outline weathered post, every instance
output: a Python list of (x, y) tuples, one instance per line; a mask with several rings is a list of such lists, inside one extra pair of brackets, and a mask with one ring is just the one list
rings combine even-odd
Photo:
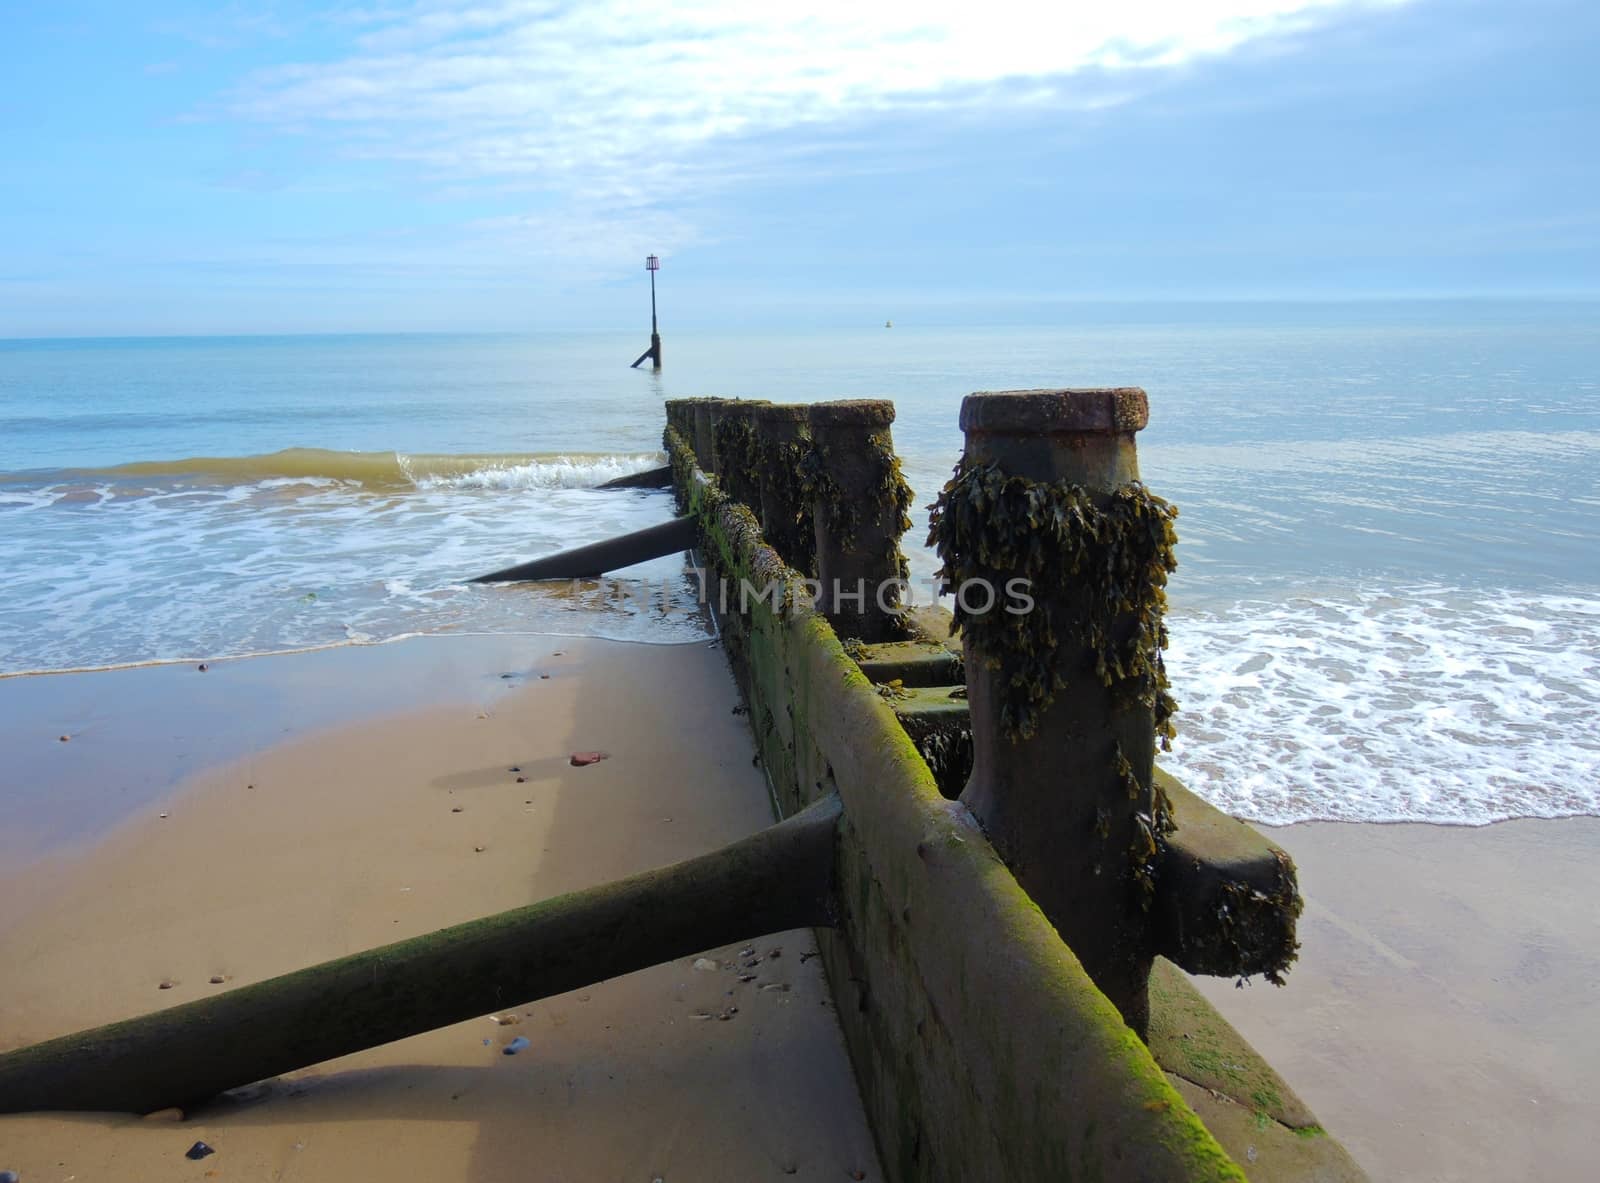
[(756, 463), (759, 492), (759, 516), (766, 539), (790, 567), (809, 577), (815, 573), (815, 537), (812, 505), (804, 490), (803, 467), (812, 445), (808, 423), (810, 408), (807, 404), (766, 404), (755, 409), (753, 420), (756, 437)]
[(847, 400), (812, 405), (808, 420), (814, 444), (806, 463), (806, 476), (812, 501), (821, 608), (841, 637), (877, 641), (900, 635), (898, 611), (908, 569), (898, 539), (912, 525), (907, 513), (912, 495), (902, 478), (892, 442), (893, 403), (886, 400)]
[(665, 410), (667, 425), (674, 430), (687, 442), (692, 444), (694, 437), (694, 406), (696, 400), (690, 398), (669, 399), (665, 403)]
[(632, 364), (631, 368), (638, 368), (647, 357), (652, 359), (654, 372), (662, 369), (661, 358), (661, 340), (657, 323), (655, 275), (660, 268), (659, 257), (653, 254), (647, 257), (645, 265), (650, 276), (651, 292), (652, 327), (649, 347)]
[(715, 426), (720, 414), (721, 405), (730, 400), (716, 397), (701, 397), (693, 400), (694, 408), (694, 429), (692, 437), (686, 437), (687, 442), (691, 443), (703, 471), (709, 474), (716, 474), (715, 439)]
[(725, 491), (736, 500), (753, 509), (759, 505), (759, 487), (756, 474), (754, 415), (758, 407), (767, 405), (767, 400), (724, 400), (715, 416), (714, 443), (716, 466)]
[(936, 512), (934, 531), (963, 632), (974, 749), (973, 770), (961, 798), (982, 823), (993, 844), (1126, 1020), (1142, 1036), (1148, 1024), (1147, 981), (1157, 944), (1150, 918), (1159, 853), (1170, 824), (1168, 807), (1153, 783), (1154, 749), (1169, 705), (1161, 663), (1163, 587), (1170, 560), (1171, 510), (1139, 485), (1134, 434), (1148, 422), (1145, 392), (1125, 388), (974, 393), (962, 403), (965, 455)]

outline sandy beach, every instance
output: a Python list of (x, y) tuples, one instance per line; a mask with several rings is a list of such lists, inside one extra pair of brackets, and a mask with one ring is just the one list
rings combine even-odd
[[(0, 815), (0, 1049), (109, 1021), (706, 851), (768, 824), (772, 810), (721, 650), (714, 645), (644, 646), (551, 637), (430, 637), (386, 645), (192, 665), (0, 680), (0, 735), (10, 756)], [(0, 1117), (0, 1165), (28, 1181), (162, 1178), (639, 1180), (881, 1177), (809, 932), (792, 933), (743, 949), (713, 950), (714, 971), (682, 961), (284, 1077), (175, 1121), (85, 1115)], [(1307, 901), (1301, 958), (1285, 989), (1208, 980), (1203, 988), (1377, 1179), (1582, 1178), (1588, 1161), (1586, 1099), (1595, 1092), (1600, 928), (1593, 915), (1600, 818), (1463, 827), (1310, 824), (1271, 831), (1297, 858)], [(610, 759), (574, 769), (570, 752), (604, 750)], [(193, 1163), (182, 1154), (203, 1139), (217, 1154)], [(520, 1034), (531, 1047), (511, 1057), (502, 1048)]]
[(1600, 818), (1517, 820), (1484, 827), (1313, 823), (1265, 830), (1296, 858), (1307, 908), (1300, 922), (1301, 956), (1282, 989), (1259, 983), (1242, 990), (1216, 979), (1200, 979), (1206, 996), (1278, 1069), (1375, 1180), (1552, 1180), (1589, 1178), (1593, 1172), (1592, 1098), (1600, 1091), (1595, 1049), (1600, 1046), (1600, 925), (1593, 903), (1600, 888)]
[[(721, 650), (711, 645), (649, 646), (535, 637), (428, 637), (392, 645), (216, 663), (0, 681), (1, 730), (8, 753), (0, 898), (0, 1049), (146, 1011), (704, 852), (770, 824), (771, 806)], [(717, 968), (688, 959), (377, 1049), (227, 1097), (180, 1122), (97, 1115), (0, 1117), (0, 1166), (27, 1180), (248, 1179), (629, 1180), (881, 1177), (810, 933), (801, 931), (706, 955)], [(573, 768), (572, 751), (607, 751), (601, 763)], [(197, 1162), (183, 1156), (199, 1140), (217, 1152)], [(520, 1035), (530, 1046), (512, 1057), (503, 1048)]]

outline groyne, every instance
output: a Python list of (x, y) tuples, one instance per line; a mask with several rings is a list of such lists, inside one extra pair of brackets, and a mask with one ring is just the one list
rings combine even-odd
[[(962, 411), (968, 452), (933, 516), (948, 580), (1031, 580), (1032, 612), (965, 611), (958, 639), (942, 609), (901, 609), (897, 590), (908, 499), (891, 446), (892, 405), (882, 402), (779, 406), (712, 399), (669, 401), (665, 436), (679, 507), (695, 520), (725, 639), (780, 815), (838, 794), (837, 923), (818, 937), (883, 1165), (897, 1179), (1356, 1180), (1365, 1176), (1280, 1077), (1195, 991), (1182, 971), (1281, 978), (1293, 956), (1299, 893), (1289, 857), (1246, 826), (1210, 808), (1153, 764), (1154, 750), (1170, 732), (1162, 669), (1161, 585), (1170, 562), (1170, 513), (1138, 483), (1133, 438), (1147, 414), (1142, 390), (975, 394)], [(1059, 568), (1062, 544), (1084, 547), (1077, 570)], [(802, 545), (782, 554), (770, 540), (799, 538)]]

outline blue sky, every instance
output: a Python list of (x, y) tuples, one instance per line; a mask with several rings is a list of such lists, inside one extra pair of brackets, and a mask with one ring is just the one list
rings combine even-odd
[(638, 323), (645, 252), (660, 253), (664, 326), (848, 323), (880, 317), (981, 323), (1048, 319), (1063, 301), (1600, 295), (1600, 7), (1589, 0), (1120, 0), (1116, 3), (690, 3), (367, 0), (366, 4), (0, 3), (0, 336), (234, 332), (622, 328)]

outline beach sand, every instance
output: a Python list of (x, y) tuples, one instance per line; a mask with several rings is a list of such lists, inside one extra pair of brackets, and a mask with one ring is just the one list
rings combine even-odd
[(1216, 979), (1200, 979), (1205, 995), (1268, 1058), (1375, 1180), (1571, 1180), (1594, 1177), (1594, 1100), (1600, 1089), (1600, 818), (1557, 820), (1520, 820), (1484, 827), (1313, 823), (1265, 830), (1296, 858), (1307, 906), (1301, 922), (1302, 955), (1281, 989), (1259, 983), (1241, 990)]
[[(431, 637), (387, 645), (186, 666), (0, 680), (0, 1020), (0, 1049), (101, 1023), (703, 852), (768, 824), (771, 806), (721, 651), (709, 645), (650, 647), (543, 637)], [(809, 933), (758, 942), (757, 982), (682, 961), (518, 1009), (507, 1027), (486, 1017), (297, 1074), (174, 1123), (95, 1115), (0, 1116), (0, 1167), (37, 1180), (429, 1178), (487, 1180), (881, 1178)], [(1600, 1092), (1599, 818), (1462, 827), (1310, 824), (1269, 831), (1297, 857), (1306, 898), (1301, 958), (1283, 989), (1202, 979), (1202, 989), (1282, 1073), (1376, 1180), (1577, 1179), (1591, 1174), (1589, 1098)], [(573, 769), (569, 752), (608, 750), (602, 764)], [(198, 1139), (218, 1152), (195, 1163), (182, 1153)], [(511, 1058), (500, 1048), (518, 1034), (532, 1047)], [(693, 1019), (734, 1005), (729, 1021)]]
[[(0, 680), (0, 739), (9, 755), (0, 811), (0, 1049), (144, 1012), (710, 850), (771, 823), (769, 797), (721, 650), (707, 644), (655, 647), (549, 637), (439, 638), (215, 664)], [(695, 969), (693, 957), (540, 1002), (422, 1035), (249, 1089), (176, 1121), (97, 1115), (0, 1116), (0, 1167), (38, 1180), (246, 1179), (617, 1180), (881, 1178), (811, 934), (802, 930), (707, 954), (729, 968)], [(577, 769), (568, 755), (602, 749), (610, 759)], [(199, 1140), (217, 1152), (196, 1162), (184, 1152)], [(502, 1048), (519, 1035), (532, 1046), (511, 1057)]]

